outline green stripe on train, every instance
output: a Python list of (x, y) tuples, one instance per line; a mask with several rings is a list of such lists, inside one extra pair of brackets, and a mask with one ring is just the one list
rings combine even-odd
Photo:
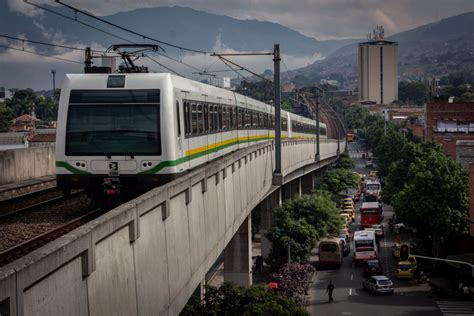
[(72, 166), (68, 163), (63, 161), (56, 161), (56, 167), (61, 167), (66, 169), (74, 174), (90, 174), (89, 172), (78, 169)]
[[(178, 165), (206, 155), (238, 144), (272, 139), (272, 137), (262, 137), (257, 139), (247, 140), (243, 140), (237, 141), (227, 144), (208, 150), (173, 160), (161, 162), (153, 168), (137, 173), (143, 175), (149, 175), (156, 174), (164, 168), (169, 167), (173, 167)], [(56, 167), (62, 167), (74, 174), (83, 175), (92, 173), (85, 171), (76, 168), (64, 161), (56, 161)]]
[(258, 141), (271, 139), (271, 137), (263, 137), (255, 139), (249, 140), (245, 140), (237, 141), (220, 146), (194, 154), (187, 156), (171, 161), (165, 161), (160, 163), (154, 167), (148, 170), (138, 173), (139, 174), (156, 174), (161, 170), (166, 167), (172, 167), (191, 160), (201, 157), (214, 152), (218, 151), (237, 144)]

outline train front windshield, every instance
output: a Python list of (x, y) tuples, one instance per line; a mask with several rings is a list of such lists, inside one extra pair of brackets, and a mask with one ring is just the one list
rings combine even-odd
[(66, 155), (74, 156), (89, 155), (161, 155), (160, 114), (160, 90), (71, 90), (66, 131)]

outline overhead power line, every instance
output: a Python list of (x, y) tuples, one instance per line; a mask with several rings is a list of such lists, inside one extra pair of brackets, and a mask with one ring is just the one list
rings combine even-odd
[(45, 11), (62, 17), (73, 21), (88, 27), (94, 29), (103, 33), (114, 37), (128, 42), (131, 43), (135, 43), (123, 37), (122, 37), (99, 28), (89, 24), (60, 13), (50, 9), (44, 7), (34, 3), (27, 1), (29, 0), (24, 0), (27, 4), (31, 5), (37, 8)]
[[(62, 48), (66, 49), (83, 51), (87, 50), (84, 48), (74, 47), (70, 46), (55, 44), (31, 40), (4, 35), (0, 34), (0, 38), (1, 37), (13, 40), (41, 45), (45, 45), (46, 46)], [(92, 51), (96, 52), (105, 53), (105, 51), (97, 50), (93, 50), (92, 48)]]
[(82, 64), (82, 62), (75, 61), (67, 59), (60, 57), (55, 56), (36, 52), (18, 48), (10, 47), (12, 46), (2, 45), (0, 43), (0, 48), (2, 48), (14, 50), (22, 52), (24, 52), (41, 56), (59, 60), (74, 63), (83, 65)]
[[(136, 44), (138, 43), (125, 38), (118, 35), (104, 30), (100, 28), (87, 23), (81, 21), (76, 18), (73, 18), (42, 6), (34, 3), (29, 2), (28, 0), (23, 0), (27, 3), (37, 8), (45, 11), (62, 17), (90, 28), (108, 35), (132, 44)], [(182, 64), (195, 70), (202, 71), (201, 69), (195, 67), (184, 62), (173, 58), (163, 53), (158, 54), (162, 56), (169, 59)], [(158, 64), (164, 68), (169, 70), (174, 73), (183, 76), (169, 67), (167, 67), (160, 63), (155, 60), (149, 56), (146, 56), (151, 60)]]
[(160, 40), (137, 32), (127, 28), (108, 21), (104, 19), (98, 17), (92, 14), (74, 7), (70, 5), (64, 3), (59, 0), (54, 0), (58, 3), (74, 11), (82, 14), (92, 18), (119, 29), (130, 33), (140, 37), (144, 39), (147, 39), (161, 44), (182, 50), (193, 52), (206, 54), (210, 54), (210, 52), (203, 51), (184, 47)]

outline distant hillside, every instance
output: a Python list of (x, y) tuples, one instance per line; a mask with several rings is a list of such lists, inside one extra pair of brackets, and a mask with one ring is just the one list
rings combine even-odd
[[(441, 76), (455, 72), (465, 72), (465, 77), (474, 80), (474, 11), (451, 17), (410, 30), (387, 37), (387, 40), (399, 42), (399, 80), (417, 80), (432, 76)], [(357, 72), (357, 43), (352, 43), (335, 51), (324, 60), (315, 62), (311, 65), (290, 72), (292, 77), (299, 81), (311, 83), (321, 78), (332, 77), (342, 80), (349, 86), (356, 86)]]
[[(103, 17), (107, 20), (159, 39), (176, 44), (201, 50), (211, 51), (215, 45), (240, 51), (259, 51), (272, 49), (274, 43), (280, 43), (283, 53), (295, 56), (312, 56), (316, 54), (324, 57), (341, 47), (355, 40), (337, 40), (319, 41), (276, 23), (253, 20), (241, 20), (221, 15), (212, 14), (183, 7), (173, 6), (141, 9), (125, 12)], [(42, 17), (30, 17), (10, 12), (6, 1), (0, 1), (0, 19), (3, 33), (14, 35), (24, 34), (31, 38), (44, 39), (44, 34), (40, 28), (45, 29), (50, 36), (55, 33), (60, 34), (68, 42), (103, 43), (104, 47), (121, 41), (50, 13), (44, 13)], [(80, 20), (92, 24), (137, 41), (143, 40), (93, 21), (79, 14)], [(62, 7), (47, 7), (72, 17), (72, 11)]]

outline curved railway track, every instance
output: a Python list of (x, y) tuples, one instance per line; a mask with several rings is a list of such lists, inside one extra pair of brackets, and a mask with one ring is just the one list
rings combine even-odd
[(102, 209), (94, 209), (86, 214), (61, 225), (39, 235), (7, 249), (1, 252), (0, 253), (0, 266), (3, 266), (31, 252), (78, 227), (102, 214)]

